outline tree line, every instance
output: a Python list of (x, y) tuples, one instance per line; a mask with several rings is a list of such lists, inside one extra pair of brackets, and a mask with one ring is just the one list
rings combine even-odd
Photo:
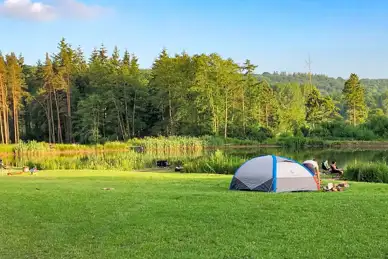
[(103, 45), (93, 50), (89, 58), (85, 58), (81, 48), (74, 48), (63, 39), (59, 42), (57, 53), (47, 53), (33, 66), (24, 64), (23, 57), (13, 53), (0, 55), (0, 121), (1, 143), (8, 143), (23, 140), (35, 140), (53, 143), (98, 143), (115, 140), (124, 141), (133, 137), (185, 135), (190, 136), (210, 135), (228, 137), (260, 139), (278, 134), (298, 134), (306, 128), (314, 129), (323, 123), (345, 121), (353, 125), (363, 124), (368, 116), (368, 108), (365, 98), (365, 89), (357, 75), (353, 73), (344, 83), (340, 98), (321, 93), (311, 79), (300, 82), (273, 83), (264, 76), (257, 76), (254, 72), (257, 66), (247, 60), (241, 65), (230, 59), (226, 59), (217, 54), (199, 54), (191, 56), (185, 53), (170, 55), (165, 48), (154, 62), (151, 69), (143, 70), (139, 68), (137, 56), (126, 51), (121, 54), (116, 46), (110, 55)]

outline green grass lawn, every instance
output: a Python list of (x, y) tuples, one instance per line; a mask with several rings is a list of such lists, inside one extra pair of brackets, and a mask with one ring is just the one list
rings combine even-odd
[[(0, 258), (164, 258), (386, 258), (388, 254), (388, 185), (376, 184), (352, 183), (349, 191), (338, 193), (303, 193), (283, 194), (229, 191), (228, 186), (232, 176), (155, 173), (139, 172), (135, 173), (100, 171), (44, 171), (35, 176), (0, 176)], [(104, 191), (105, 186), (115, 190)]]

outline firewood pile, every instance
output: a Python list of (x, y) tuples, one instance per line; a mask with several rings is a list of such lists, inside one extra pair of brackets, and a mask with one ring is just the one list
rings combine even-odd
[(338, 184), (333, 183), (329, 183), (325, 186), (323, 186), (323, 191), (330, 192), (340, 192), (345, 190), (349, 188), (350, 186), (347, 182), (343, 182)]

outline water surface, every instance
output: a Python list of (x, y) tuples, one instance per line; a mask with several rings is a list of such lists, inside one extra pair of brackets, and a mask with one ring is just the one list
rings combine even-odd
[(331, 161), (336, 160), (338, 166), (343, 168), (350, 163), (358, 163), (378, 161), (384, 162), (388, 161), (388, 149), (321, 149), (317, 148), (313, 149), (294, 150), (278, 148), (259, 148), (255, 147), (239, 148), (229, 148), (221, 147), (208, 150), (191, 152), (176, 151), (172, 152), (161, 151), (157, 151), (141, 153), (134, 153), (130, 151), (126, 152), (113, 152), (84, 154), (40, 155), (7, 156), (3, 158), (5, 164), (13, 167), (17, 167), (38, 165), (48, 165), (55, 168), (55, 164), (61, 165), (65, 164), (72, 169), (74, 163), (74, 169), (77, 168), (75, 164), (90, 163), (90, 161), (97, 165), (102, 161), (106, 161), (112, 164), (121, 160), (120, 163), (133, 163), (133, 156), (137, 156), (137, 160), (142, 160), (143, 156), (147, 162), (143, 163), (145, 168), (153, 165), (155, 160), (164, 159), (183, 163), (194, 158), (208, 157), (217, 150), (221, 150), (224, 154), (241, 158), (245, 160), (259, 156), (271, 154), (290, 158), (300, 162), (314, 158), (320, 163), (325, 160)]

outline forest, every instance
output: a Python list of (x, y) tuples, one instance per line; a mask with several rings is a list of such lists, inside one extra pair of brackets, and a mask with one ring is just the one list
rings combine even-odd
[(15, 143), (32, 140), (54, 143), (104, 143), (108, 141), (125, 141), (134, 137), (157, 136), (215, 136), (257, 140), (261, 141), (278, 136), (294, 136), (355, 139), (366, 140), (386, 137), (388, 106), (388, 80), (360, 79), (355, 73), (344, 79), (306, 73), (255, 73), (256, 65), (247, 60), (242, 64), (214, 53), (190, 55), (186, 53), (171, 54), (164, 48), (150, 69), (140, 69), (137, 56), (126, 50), (122, 52), (116, 47), (110, 52), (102, 45), (92, 51), (90, 57), (86, 57), (80, 47), (75, 48), (63, 38), (59, 43), (56, 53), (42, 53), (42, 59), (31, 65), (25, 64), (22, 54), (10, 53), (0, 53), (0, 127), (1, 143)]

